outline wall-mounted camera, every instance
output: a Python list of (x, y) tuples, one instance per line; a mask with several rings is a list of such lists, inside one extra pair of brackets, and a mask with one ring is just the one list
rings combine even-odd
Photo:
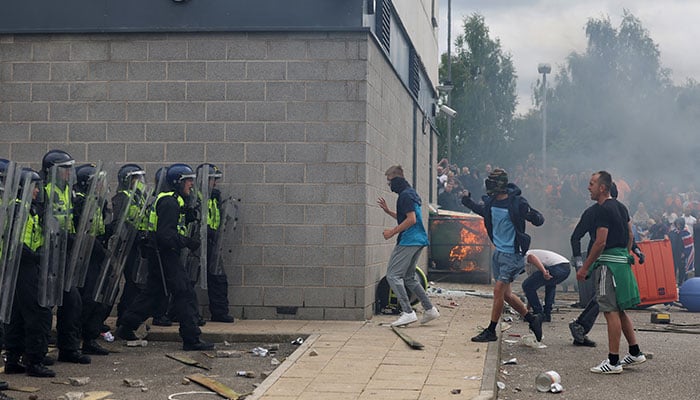
[(458, 114), (457, 111), (445, 105), (440, 105), (440, 111), (444, 113), (451, 118), (455, 118), (457, 115)]

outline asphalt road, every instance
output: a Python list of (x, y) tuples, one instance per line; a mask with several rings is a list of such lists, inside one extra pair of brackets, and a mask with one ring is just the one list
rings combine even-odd
[[(548, 347), (537, 349), (523, 345), (522, 336), (530, 334), (526, 323), (516, 319), (502, 337), (500, 369), (497, 379), (506, 386), (498, 392), (498, 399), (583, 399), (587, 400), (599, 398), (630, 399), (698, 399), (697, 378), (700, 373), (700, 354), (698, 350), (700, 329), (700, 313), (691, 313), (680, 307), (659, 305), (643, 310), (634, 310), (629, 312), (634, 322), (639, 344), (643, 352), (652, 354), (652, 358), (643, 364), (626, 368), (622, 374), (602, 375), (589, 372), (589, 368), (597, 365), (608, 356), (606, 321), (601, 314), (589, 336), (599, 345), (594, 348), (573, 346), (568, 324), (582, 310), (568, 307), (578, 299), (576, 293), (558, 294), (559, 310), (552, 315), (552, 322), (544, 324), (543, 343)], [(558, 394), (537, 392), (534, 381), (539, 373), (554, 370), (560, 374), (564, 391)], [(651, 324), (651, 312), (668, 310), (671, 316), (671, 325)], [(623, 337), (620, 349), (621, 357), (627, 353), (627, 344)], [(686, 333), (668, 332), (669, 328), (683, 328)], [(508, 365), (502, 363), (514, 358), (517, 363)], [(699, 324), (695, 326), (682, 327), (674, 324)]]

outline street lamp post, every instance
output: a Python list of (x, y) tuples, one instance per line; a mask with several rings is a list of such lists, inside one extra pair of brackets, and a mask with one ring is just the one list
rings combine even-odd
[(546, 142), (547, 132), (547, 104), (546, 81), (546, 75), (551, 72), (551, 68), (550, 64), (546, 63), (540, 63), (538, 66), (538, 72), (541, 73), (543, 78), (542, 83), (542, 118), (543, 122), (542, 127), (543, 127), (542, 134), (542, 155), (543, 177), (546, 177), (547, 165), (547, 146)]
[[(447, 85), (452, 86), (452, 77), (451, 54), (451, 6), (452, 0), (448, 0), (448, 12), (447, 16), (448, 20), (447, 45), (447, 56), (448, 68)], [(452, 118), (448, 117), (447, 122), (447, 158), (451, 164), (453, 161), (451, 156), (452, 138), (451, 129), (452, 131)], [(451, 108), (451, 96), (448, 90), (447, 99), (447, 106)]]

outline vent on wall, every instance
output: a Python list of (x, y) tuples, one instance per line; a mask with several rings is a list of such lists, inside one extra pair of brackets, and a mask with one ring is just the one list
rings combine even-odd
[(376, 27), (375, 31), (379, 41), (388, 53), (390, 50), (390, 41), (391, 19), (392, 11), (390, 2), (387, 0), (379, 0), (378, 3), (376, 21)]

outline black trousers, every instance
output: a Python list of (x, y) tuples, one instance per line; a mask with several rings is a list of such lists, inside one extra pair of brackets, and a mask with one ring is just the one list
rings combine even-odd
[(99, 278), (100, 267), (104, 259), (104, 251), (100, 248), (98, 248), (99, 244), (95, 243), (87, 273), (85, 283), (79, 290), (82, 302), (81, 325), (81, 336), (84, 341), (88, 341), (93, 340), (99, 337), (104, 320), (111, 310), (110, 306), (94, 301), (92, 297)]
[(126, 260), (123, 273), (125, 279), (124, 284), (119, 301), (117, 305), (117, 324), (120, 325), (119, 321), (124, 314), (130, 307), (133, 302), (141, 291), (141, 288), (135, 283), (134, 278), (140, 262), (140, 256), (137, 244), (135, 240), (134, 244), (129, 253)]
[(57, 308), (57, 323), (56, 327), (57, 335), (57, 348), (61, 351), (69, 352), (79, 350), (82, 336), (81, 333), (82, 299), (81, 294), (75, 286), (69, 290), (63, 292), (63, 305)]
[(229, 315), (228, 288), (228, 283), (226, 274), (218, 275), (207, 274), (207, 278), (209, 306), (210, 313), (212, 317), (217, 317)]
[[(178, 252), (167, 249), (161, 249), (161, 260), (164, 270), (166, 282), (172, 300), (174, 316), (179, 322), (179, 333), (184, 343), (194, 343), (198, 341), (201, 334), (197, 321), (198, 316), (196, 296), (193, 285), (189, 281), (185, 269), (180, 260)], [(147, 318), (152, 317), (160, 302), (164, 292), (160, 264), (155, 251), (148, 251), (149, 263), (149, 273), (145, 290), (138, 294), (129, 308), (121, 318), (120, 324), (131, 330), (136, 330)]]
[(21, 355), (25, 355), (25, 362), (32, 364), (37, 364), (41, 362), (48, 350), (48, 336), (50, 332), (52, 319), (51, 309), (38, 305), (38, 287), (39, 267), (33, 262), (21, 262), (16, 285), (10, 323), (5, 325), (5, 344), (8, 360), (17, 361)]

